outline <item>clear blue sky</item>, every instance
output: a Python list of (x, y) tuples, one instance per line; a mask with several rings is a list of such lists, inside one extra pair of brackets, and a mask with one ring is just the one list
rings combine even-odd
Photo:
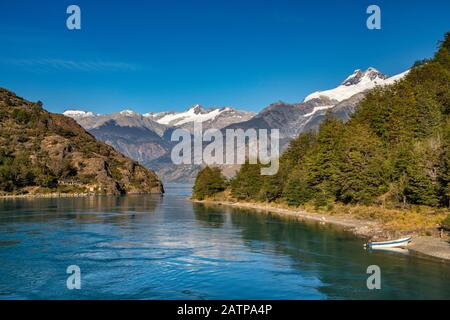
[[(310, 92), (335, 86), (355, 69), (372, 66), (387, 74), (396, 74), (409, 68), (414, 61), (431, 56), (435, 50), (437, 43), (450, 28), (450, 2), (446, 0), (344, 0), (317, 0), (311, 1), (289, 0), (194, 0), (122, 1), (100, 0), (16, 0), (0, 2), (0, 86), (14, 91), (19, 95), (34, 101), (41, 100), (47, 109), (54, 112), (61, 112), (68, 108), (78, 108), (103, 113), (115, 112), (127, 108), (140, 112), (172, 110), (182, 110), (196, 102), (206, 106), (220, 106), (229, 105), (248, 110), (258, 111), (275, 101), (299, 102)], [(71, 4), (80, 5), (82, 13), (82, 31), (69, 31), (66, 27), (66, 7)], [(366, 25), (366, 8), (371, 4), (378, 4), (382, 11), (382, 30), (367, 30)]]

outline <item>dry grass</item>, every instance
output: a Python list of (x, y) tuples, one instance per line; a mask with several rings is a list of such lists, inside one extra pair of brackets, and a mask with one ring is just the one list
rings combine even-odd
[[(449, 213), (449, 209), (439, 209), (422, 206), (414, 206), (407, 208), (389, 208), (378, 206), (346, 205), (340, 204), (335, 204), (330, 210), (326, 210), (326, 213), (335, 216), (346, 215), (361, 220), (369, 220), (379, 222), (386, 231), (420, 231), (425, 232), (431, 229), (436, 229)], [(305, 206), (305, 210), (312, 210), (317, 211), (316, 208)]]

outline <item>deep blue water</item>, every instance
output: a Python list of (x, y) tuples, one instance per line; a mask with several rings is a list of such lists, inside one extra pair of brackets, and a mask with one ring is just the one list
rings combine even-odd
[[(0, 299), (412, 299), (429, 298), (450, 299), (450, 264), (431, 259), (395, 253), (363, 251), (363, 240), (336, 228), (315, 223), (304, 223), (257, 213), (218, 206), (210, 207), (189, 202), (186, 198), (191, 192), (187, 186), (168, 186), (166, 196), (143, 196), (0, 200)], [(69, 290), (66, 285), (66, 267), (77, 264), (81, 270), (81, 290)], [(366, 284), (368, 265), (378, 265), (381, 269), (381, 290), (368, 290)]]

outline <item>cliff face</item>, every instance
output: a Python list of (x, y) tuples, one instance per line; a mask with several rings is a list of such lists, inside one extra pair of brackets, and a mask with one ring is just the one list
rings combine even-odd
[(72, 119), (63, 115), (50, 113), (43, 109), (41, 103), (33, 103), (26, 100), (5, 89), (0, 89), (0, 193), (6, 194), (23, 193), (70, 192), (86, 192), (102, 194), (155, 193), (163, 192), (162, 184), (155, 173), (123, 155), (104, 143), (98, 141)]

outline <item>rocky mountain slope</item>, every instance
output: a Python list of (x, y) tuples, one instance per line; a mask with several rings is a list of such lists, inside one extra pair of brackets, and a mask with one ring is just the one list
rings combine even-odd
[(43, 109), (41, 103), (33, 103), (26, 100), (5, 89), (0, 89), (0, 194), (29, 194), (57, 192), (78, 193), (116, 194), (135, 193), (159, 193), (163, 192), (162, 184), (155, 173), (116, 151), (110, 146), (97, 140), (71, 118), (63, 115), (50, 113)]
[(169, 128), (130, 110), (126, 110), (116, 113), (101, 115), (83, 111), (75, 110), (67, 110), (63, 114), (73, 118), (82, 126), (98, 139), (112, 146), (117, 150), (127, 156), (151, 168), (150, 162), (166, 154), (170, 149), (170, 135), (168, 140), (163, 136)]

